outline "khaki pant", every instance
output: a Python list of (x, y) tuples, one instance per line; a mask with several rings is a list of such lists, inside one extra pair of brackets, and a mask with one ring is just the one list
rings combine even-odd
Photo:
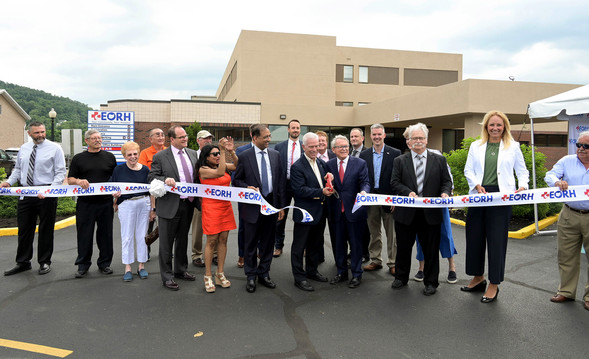
[[(589, 261), (589, 230), (589, 214), (583, 214), (573, 211), (565, 205), (562, 210), (558, 222), (557, 238), (558, 244), (558, 260), (560, 279), (560, 285), (557, 293), (569, 298), (575, 298), (580, 274), (580, 262), (581, 246), (584, 245), (586, 252), (586, 256)], [(584, 301), (589, 301), (589, 282), (585, 284)], [(589, 276), (589, 264), (587, 270)]]
[(387, 253), (388, 259), (386, 263), (389, 268), (395, 267), (395, 262), (397, 247), (394, 226), (393, 214), (382, 206), (367, 206), (368, 225), (370, 233), (370, 240), (368, 248), (371, 261), (378, 265), (382, 265), (382, 245), (381, 222), (384, 227), (384, 232), (387, 239)]

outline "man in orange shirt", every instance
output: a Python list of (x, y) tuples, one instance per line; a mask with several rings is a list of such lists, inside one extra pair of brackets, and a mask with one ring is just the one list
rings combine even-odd
[(165, 140), (165, 136), (163, 130), (159, 128), (154, 128), (149, 131), (149, 139), (152, 145), (148, 148), (140, 152), (139, 163), (146, 166), (151, 170), (151, 165), (154, 155), (158, 152), (166, 148), (164, 145)]

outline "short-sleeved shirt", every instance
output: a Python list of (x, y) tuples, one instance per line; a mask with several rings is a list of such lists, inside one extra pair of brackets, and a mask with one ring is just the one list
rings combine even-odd
[[(77, 154), (73, 157), (69, 170), (68, 177), (73, 177), (79, 179), (84, 179), (91, 183), (108, 182), (112, 174), (114, 169), (117, 165), (115, 156), (112, 153), (102, 150), (98, 152), (91, 152), (85, 151)], [(78, 197), (78, 201), (81, 201), (93, 203), (102, 203), (112, 201), (112, 195), (94, 195), (92, 196), (82, 196)]]

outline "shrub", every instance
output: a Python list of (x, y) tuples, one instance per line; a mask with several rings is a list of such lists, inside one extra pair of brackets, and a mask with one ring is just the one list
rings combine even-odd
[[(478, 137), (476, 138), (465, 138), (462, 142), (461, 148), (445, 154), (448, 162), (451, 168), (454, 181), (454, 195), (463, 195), (468, 194), (469, 190), (468, 184), (464, 174), (464, 169), (470, 146)], [(546, 157), (543, 153), (536, 151), (535, 154), (536, 176), (537, 188), (547, 187), (544, 178), (547, 171), (545, 165)], [(553, 214), (558, 213), (562, 207), (562, 203), (542, 203), (538, 205), (538, 218), (541, 219)], [(533, 219), (534, 215), (533, 205), (518, 205), (513, 207), (513, 217)], [(530, 180), (529, 185), (532, 189), (532, 150), (530, 146), (522, 144), (520, 147), (527, 167), (530, 174)]]
[[(18, 196), (0, 196), (0, 218), (15, 218), (17, 215), (17, 206)], [(74, 199), (71, 197), (61, 197), (58, 199), (57, 216), (62, 216), (75, 215), (75, 209), (76, 207)]]

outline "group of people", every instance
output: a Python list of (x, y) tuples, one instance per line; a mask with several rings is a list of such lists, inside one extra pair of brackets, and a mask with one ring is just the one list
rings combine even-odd
[[(67, 183), (86, 188), (92, 183), (105, 181), (147, 183), (157, 179), (172, 187), (178, 182), (243, 187), (259, 191), (269, 204), (280, 209), (293, 204), (310, 212), (313, 220), (306, 223), (300, 210), (293, 213), (294, 229), (290, 254), (294, 285), (305, 292), (315, 290), (310, 280), (335, 284), (346, 282), (351, 289), (360, 286), (363, 272), (383, 269), (381, 227), (387, 239), (386, 266), (393, 277), (392, 288), (399, 291), (409, 283), (413, 244), (418, 243), (419, 272), (413, 277), (424, 284), (423, 294), (429, 296), (436, 293), (439, 282), (439, 251), (449, 262), (448, 283), (457, 282), (453, 257), (456, 253), (449, 224), (448, 209), (395, 206), (366, 206), (352, 212), (357, 193), (389, 194), (412, 197), (450, 197), (453, 189), (452, 174), (444, 156), (428, 147), (428, 127), (420, 123), (407, 127), (404, 136), (409, 149), (406, 153), (385, 144), (386, 133), (383, 125), (375, 124), (370, 127), (371, 147), (363, 147), (363, 131), (357, 127), (350, 132), (350, 140), (341, 134), (334, 137), (328, 150), (328, 135), (322, 131), (306, 133), (300, 140), (301, 124), (297, 119), (288, 123), (289, 139), (270, 148), (271, 134), (265, 124), (251, 125), (250, 132), (252, 142), (235, 149), (232, 137), (222, 138), (214, 146), (212, 134), (205, 130), (198, 132), (199, 152), (187, 148), (188, 136), (182, 126), (171, 126), (168, 131), (170, 146), (166, 149), (164, 132), (158, 128), (151, 130), (149, 136), (152, 146), (141, 152), (135, 142), (126, 143), (121, 150), (126, 162), (117, 167), (114, 155), (102, 149), (100, 132), (88, 130), (84, 137), (89, 149), (73, 157)], [(150, 253), (144, 239), (149, 225), (157, 216), (159, 231), (159, 265), (162, 284), (171, 291), (180, 289), (176, 279), (194, 281), (196, 276), (188, 271), (188, 234), (192, 223), (192, 261), (195, 266), (205, 266), (204, 289), (214, 293), (216, 286), (231, 287), (224, 273), (228, 233), (237, 227), (230, 202), (171, 193), (155, 199), (146, 192), (129, 195), (79, 196), (76, 207), (78, 248), (76, 278), (85, 277), (91, 264), (94, 230), (99, 253), (97, 264), (101, 273), (110, 275), (113, 252), (112, 223), (114, 212), (118, 210), (121, 227), (122, 258), (125, 269), (123, 281), (133, 280), (131, 265), (138, 261), (137, 274), (142, 280), (148, 276), (145, 265)], [(471, 193), (518, 192), (528, 189), (529, 175), (519, 144), (511, 136), (509, 119), (501, 111), (491, 111), (483, 117), (481, 137), (471, 145), (464, 170)], [(460, 291), (482, 293), (481, 303), (496, 301), (504, 275), (511, 206), (469, 207), (466, 224), (466, 274), (473, 277)], [(277, 286), (270, 276), (271, 261), (283, 254), (286, 208), (273, 215), (261, 215), (258, 205), (239, 203), (238, 266), (244, 268), (247, 292), (254, 293), (258, 283), (270, 289)], [(558, 223), (558, 257), (561, 282), (558, 292), (550, 300), (558, 303), (574, 300), (579, 274), (581, 245), (589, 246), (589, 200), (565, 204)], [(46, 139), (44, 125), (34, 122), (29, 125), (29, 134), (33, 140), (21, 148), (14, 173), (0, 186), (7, 187), (19, 182), (24, 186), (60, 185), (66, 177), (61, 148)], [(35, 218), (41, 217), (38, 251), (39, 275), (50, 271), (56, 199), (39, 197), (22, 197), (18, 203), (19, 230), (16, 266), (4, 274), (10, 275), (30, 269)], [(565, 191), (569, 185), (589, 184), (589, 132), (582, 132), (577, 141), (577, 154), (563, 157), (546, 176), (547, 184)], [(337, 270), (331, 280), (317, 270), (325, 258), (323, 235), (327, 225)], [(589, 311), (589, 282), (585, 289), (584, 306)], [(488, 283), (485, 277), (485, 255), (488, 259)], [(203, 261), (202, 234), (207, 235)]]

